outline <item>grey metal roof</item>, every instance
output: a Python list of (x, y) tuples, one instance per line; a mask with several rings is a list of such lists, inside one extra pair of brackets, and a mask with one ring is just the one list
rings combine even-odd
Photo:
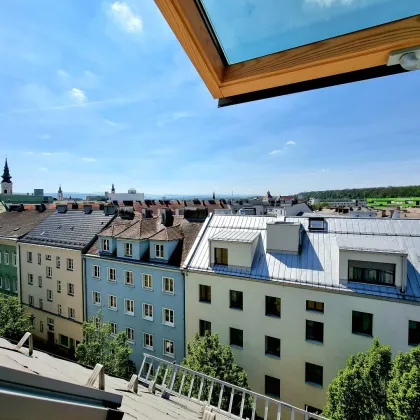
[[(308, 232), (308, 218), (289, 217), (281, 218), (262, 216), (252, 216), (220, 215), (212, 214), (206, 221), (185, 263), (185, 268), (195, 271), (212, 272), (219, 274), (282, 282), (336, 290), (350, 293), (354, 292), (394, 298), (404, 300), (420, 301), (420, 220), (341, 218), (329, 218), (326, 222), (327, 227), (325, 232)], [(407, 292), (403, 295), (397, 288), (385, 286), (350, 282), (340, 285), (339, 272), (339, 244), (356, 244), (356, 237), (358, 249), (366, 249), (371, 246), (377, 249), (381, 248), (377, 241), (385, 241), (392, 247), (391, 251), (405, 252), (408, 256), (407, 278)], [(225, 266), (209, 266), (209, 239), (218, 235), (220, 230), (232, 229), (242, 232), (259, 231), (261, 236), (256, 249), (251, 269)], [(296, 254), (266, 252), (266, 223), (281, 220), (302, 223), (305, 229), (301, 254)]]
[(23, 236), (29, 232), (37, 225), (49, 216), (53, 212), (50, 210), (46, 210), (42, 212), (38, 212), (37, 210), (26, 210), (21, 212), (16, 211), (0, 213), (0, 237), (17, 239)]
[(238, 242), (251, 243), (255, 241), (259, 237), (260, 233), (259, 231), (246, 230), (232, 229), (220, 229), (218, 233), (209, 238), (211, 240), (218, 241), (222, 241), (231, 242), (229, 241)]
[(337, 236), (337, 243), (340, 249), (354, 251), (365, 251), (386, 253), (390, 253), (401, 254), (406, 255), (407, 253), (397, 242), (394, 238), (385, 238), (372, 236), (368, 236), (354, 235), (351, 234), (347, 235), (343, 235)]
[(55, 212), (42, 222), (26, 235), (22, 238), (22, 242), (76, 249), (82, 250), (94, 239), (96, 234), (104, 228), (112, 221), (115, 216), (105, 215), (103, 211), (94, 211), (89, 214), (85, 214), (83, 210), (69, 210), (65, 213), (61, 213)]

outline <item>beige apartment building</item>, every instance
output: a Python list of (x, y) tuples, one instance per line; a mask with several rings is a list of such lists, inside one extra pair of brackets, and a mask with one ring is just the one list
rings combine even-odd
[(82, 324), (85, 319), (85, 314), (83, 272), (83, 263), (82, 256), (96, 238), (96, 234), (110, 223), (114, 216), (106, 214), (102, 211), (92, 211), (92, 206), (85, 206), (83, 210), (76, 209), (69, 210), (66, 205), (58, 205), (57, 210), (20, 240), (20, 258), (21, 300), (28, 308), (29, 313), (33, 316), (34, 335), (50, 346), (60, 346), (65, 349), (74, 349), (78, 342), (82, 341)]
[[(186, 262), (186, 340), (190, 341), (196, 333), (203, 335), (206, 330), (219, 334), (222, 342), (232, 346), (236, 363), (247, 371), (251, 389), (307, 410), (322, 410), (325, 404), (328, 385), (344, 365), (348, 356), (367, 349), (376, 335), (384, 343), (391, 345), (394, 355), (399, 351), (408, 351), (411, 347), (420, 343), (420, 221), (415, 220), (319, 218), (277, 218), (258, 216), (211, 215), (206, 222)], [(276, 413), (270, 413), (270, 418), (275, 418)]]

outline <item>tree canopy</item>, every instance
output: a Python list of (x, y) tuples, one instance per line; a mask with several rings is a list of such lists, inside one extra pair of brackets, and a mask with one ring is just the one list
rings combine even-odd
[(77, 346), (75, 354), (77, 362), (90, 367), (94, 367), (98, 362), (104, 366), (105, 373), (120, 377), (128, 378), (134, 370), (134, 363), (129, 359), (132, 349), (127, 340), (126, 332), (121, 332), (112, 336), (111, 323), (103, 323), (100, 317), (96, 318), (100, 321), (96, 322), (93, 316), (88, 322), (84, 322), (83, 327), (84, 340)]
[(393, 362), (390, 346), (381, 344), (376, 337), (372, 345), (366, 352), (362, 352), (348, 358), (345, 368), (338, 373), (328, 388), (327, 402), (323, 415), (332, 420), (407, 420), (420, 419), (420, 347), (414, 348), (410, 353), (399, 353)]
[(26, 332), (31, 330), (32, 326), (29, 314), (25, 313), (24, 308), (17, 297), (9, 296), (0, 294), (0, 336), (14, 340), (20, 340), (25, 333)]
[[(204, 337), (200, 337), (196, 334), (193, 341), (187, 344), (187, 355), (182, 362), (181, 365), (204, 374), (224, 381), (243, 388), (249, 389), (247, 374), (243, 369), (234, 363), (234, 356), (232, 350), (229, 345), (225, 345), (220, 342), (218, 334), (211, 334), (207, 331)], [(242, 397), (240, 394), (235, 394), (233, 400), (232, 413), (239, 413)], [(231, 390), (225, 388), (221, 406), (223, 410), (228, 410)], [(213, 405), (217, 405), (220, 391), (220, 386), (215, 384), (213, 388), (211, 403)], [(197, 397), (199, 392), (200, 384), (200, 380), (194, 380), (192, 395)], [(206, 381), (203, 386), (202, 392), (202, 396), (209, 396), (210, 382)], [(244, 413), (248, 413), (251, 409), (251, 401), (249, 395), (245, 400), (244, 409)], [(187, 377), (184, 382), (183, 393), (187, 393), (191, 382), (191, 377)], [(179, 374), (177, 376), (174, 389), (179, 389), (181, 379)], [(158, 380), (158, 383), (162, 382)]]
[(378, 187), (365, 188), (343, 189), (319, 191), (312, 191), (299, 193), (308, 198), (316, 198), (322, 200), (347, 199), (380, 198), (420, 197), (420, 185), (415, 185), (413, 186), (400, 186)]

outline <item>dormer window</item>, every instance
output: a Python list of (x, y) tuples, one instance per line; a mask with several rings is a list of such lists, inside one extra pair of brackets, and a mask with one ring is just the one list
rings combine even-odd
[(215, 264), (222, 265), (228, 265), (228, 249), (224, 248), (218, 248), (216, 247), (214, 248)]
[(361, 261), (349, 260), (348, 264), (349, 274), (348, 280), (358, 282), (379, 284), (391, 286), (395, 285), (395, 277), (396, 265), (388, 263), (381, 263), (365, 261)]
[(164, 258), (164, 248), (163, 244), (156, 244), (155, 247), (155, 257), (158, 258)]
[(127, 257), (132, 257), (132, 243), (125, 243), (124, 246), (124, 255)]
[(323, 218), (310, 218), (309, 221), (309, 230), (312, 231), (324, 231), (325, 229), (325, 219)]
[(103, 251), (109, 251), (110, 249), (109, 240), (107, 239), (103, 239), (102, 242), (102, 247)]

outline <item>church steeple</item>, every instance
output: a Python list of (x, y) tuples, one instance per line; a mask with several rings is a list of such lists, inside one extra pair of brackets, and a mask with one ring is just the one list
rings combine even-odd
[(12, 178), (10, 174), (8, 164), (7, 159), (6, 157), (4, 169), (2, 177), (2, 182), (6, 183), (10, 183), (12, 182), (11, 179)]
[(115, 194), (115, 189), (114, 184), (112, 184), (111, 193), (114, 194)]
[(2, 177), (0, 194), (5, 195), (12, 195), (12, 189), (13, 185), (11, 179), (12, 178), (10, 174), (7, 159), (7, 157), (6, 157), (4, 169)]
[(57, 200), (62, 201), (64, 198), (61, 186), (61, 183), (58, 190), (57, 199)]

